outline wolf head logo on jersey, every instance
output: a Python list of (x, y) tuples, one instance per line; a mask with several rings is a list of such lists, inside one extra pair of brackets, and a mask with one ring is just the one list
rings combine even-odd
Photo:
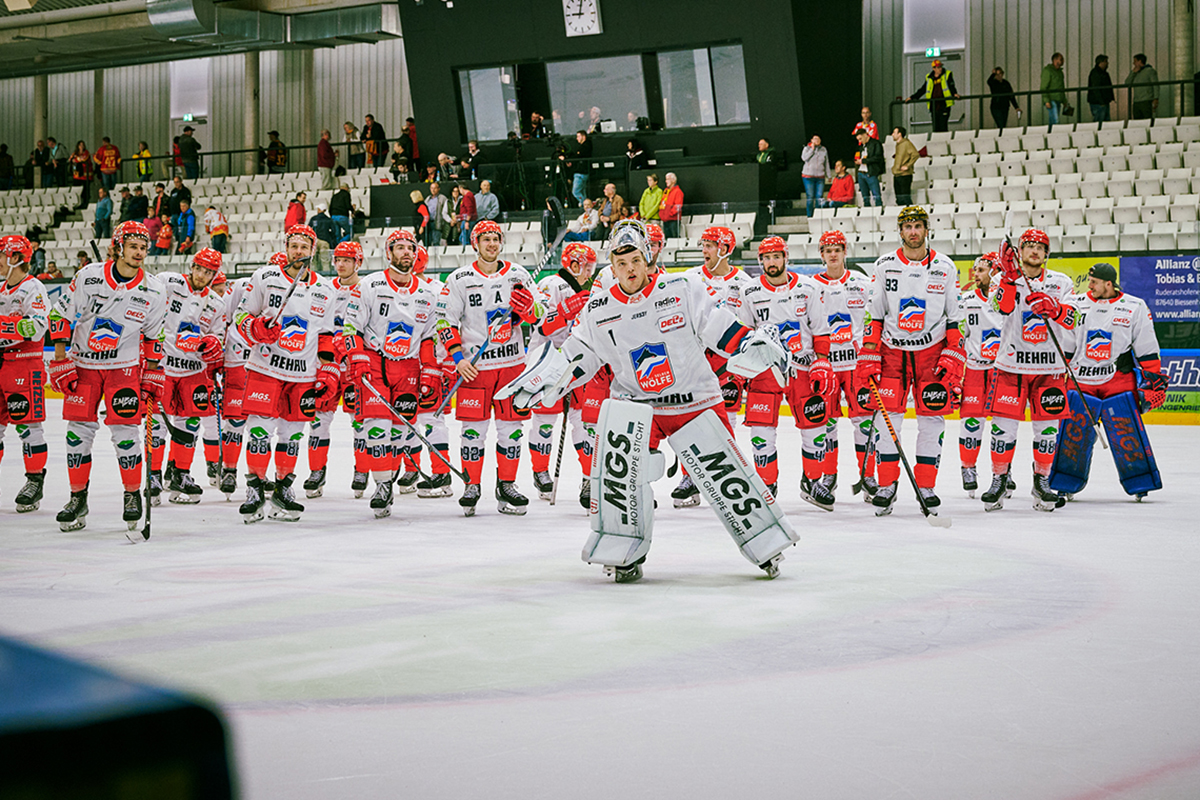
[(1045, 319), (1037, 315), (1030, 311), (1022, 311), (1022, 340), (1028, 343), (1036, 344), (1045, 342), (1047, 339), (1047, 328)]
[(387, 354), (399, 358), (405, 357), (411, 348), (413, 327), (402, 321), (393, 322), (389, 321), (384, 343), (384, 349)]
[(509, 341), (513, 333), (513, 328), (511, 320), (511, 311), (506, 307), (501, 307), (487, 312), (487, 324), (490, 330), (493, 323), (497, 318), (503, 318), (504, 322), (493, 331), (490, 342), (494, 344), (503, 344)]
[(848, 313), (839, 312), (828, 315), (828, 321), (830, 328), (829, 338), (831, 343), (837, 343), (839, 344), (851, 341), (852, 337), (852, 326), (850, 317)]
[(279, 346), (286, 350), (293, 352), (301, 352), (305, 347), (308, 322), (298, 316), (283, 316), (280, 336), (278, 342)]
[(800, 352), (803, 347), (802, 338), (798, 322), (794, 321), (785, 321), (778, 325), (781, 343), (793, 354)]
[(912, 332), (918, 332), (924, 330), (926, 309), (926, 302), (924, 298), (907, 297), (900, 300), (898, 325), (901, 330)]
[(982, 359), (994, 361), (998, 354), (1001, 338), (1001, 331), (998, 329), (983, 329), (981, 337), (980, 355)]
[(664, 343), (644, 344), (630, 352), (632, 363), (639, 386), (645, 391), (649, 392), (658, 393), (674, 383), (674, 376)]
[(1113, 335), (1111, 331), (1097, 330), (1088, 330), (1086, 337), (1086, 345), (1085, 354), (1087, 358), (1097, 361), (1105, 361), (1111, 358), (1112, 341)]
[(94, 352), (105, 352), (117, 349), (123, 329), (122, 325), (108, 318), (96, 317), (87, 343), (90, 350)]
[(201, 336), (199, 326), (195, 323), (184, 321), (179, 323), (176, 339), (176, 345), (179, 350), (185, 352), (194, 352), (198, 349)]

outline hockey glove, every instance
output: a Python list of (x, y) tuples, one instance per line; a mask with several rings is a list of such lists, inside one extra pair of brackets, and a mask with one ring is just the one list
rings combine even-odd
[(1042, 292), (1035, 292), (1026, 297), (1030, 307), (1034, 313), (1047, 319), (1054, 321), (1067, 328), (1073, 327), (1073, 308), (1061, 303), (1049, 295)]
[(280, 327), (268, 324), (262, 317), (248, 315), (243, 320), (239, 330), (247, 340), (254, 343), (271, 345), (278, 341), (280, 334)]
[(336, 408), (340, 395), (339, 391), (341, 378), (341, 371), (336, 364), (325, 363), (318, 368), (315, 380), (315, 385), (318, 411), (325, 412)]
[(52, 360), (49, 365), (48, 372), (51, 385), (64, 394), (71, 394), (75, 392), (78, 382), (78, 376), (74, 362), (70, 357), (59, 360)]
[(962, 347), (958, 346), (946, 346), (941, 352), (933, 372), (936, 377), (944, 380), (950, 393), (956, 397), (961, 395), (962, 387), (965, 371), (965, 353)]
[(753, 378), (769, 370), (779, 385), (785, 385), (785, 375), (790, 367), (791, 355), (780, 342), (778, 328), (773, 325), (767, 325), (755, 330), (741, 341), (737, 352), (730, 356), (726, 364), (727, 372), (747, 378)]
[(1154, 410), (1165, 404), (1166, 392), (1169, 387), (1168, 377), (1162, 374), (1143, 370), (1141, 374), (1141, 380), (1138, 390), (1140, 404), (1143, 410)]
[(826, 396), (830, 395), (837, 384), (837, 380), (831, 364), (827, 358), (817, 357), (809, 368), (809, 378), (812, 392), (817, 395)]
[(1021, 280), (1022, 272), (1018, 256), (1017, 250), (1010, 245), (1006, 240), (1000, 244), (998, 251), (999, 264), (1002, 274), (1002, 278), (1010, 283), (1016, 283)]
[[(523, 409), (542, 405), (551, 406), (568, 393), (572, 377), (572, 364), (565, 355), (547, 341), (540, 349), (531, 351), (525, 370), (495, 394), (497, 400), (511, 398), (515, 408)], [(582, 354), (577, 360), (582, 360)]]
[(590, 292), (584, 291), (573, 295), (558, 304), (554, 312), (545, 317), (541, 329), (543, 335), (550, 335), (568, 326), (575, 318), (587, 303), (590, 297)]
[(160, 403), (165, 391), (165, 374), (161, 368), (157, 367), (145, 367), (142, 372), (140, 386), (143, 399), (152, 404)]
[(201, 338), (198, 345), (198, 352), (205, 363), (210, 373), (214, 372), (222, 366), (224, 357), (222, 344), (219, 338), (210, 334)]
[(871, 381), (879, 382), (882, 372), (882, 355), (879, 351), (871, 350), (865, 350), (857, 354), (857, 363), (855, 371), (855, 384), (862, 387), (868, 387)]
[(510, 297), (510, 306), (522, 321), (528, 323), (536, 323), (544, 314), (544, 309), (535, 299), (532, 293), (521, 284), (516, 284), (512, 290)]
[(420, 375), (420, 391), (418, 403), (419, 409), (425, 411), (435, 410), (440, 406), (443, 399), (444, 386), (442, 370), (436, 366), (427, 365), (422, 367)]

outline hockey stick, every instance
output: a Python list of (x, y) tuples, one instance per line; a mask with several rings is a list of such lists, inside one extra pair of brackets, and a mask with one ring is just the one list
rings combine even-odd
[[(152, 401), (147, 403), (145, 425), (145, 442), (144, 446), (146, 469), (145, 504), (145, 520), (142, 532), (143, 541), (149, 540), (151, 535), (151, 515), (152, 505), (151, 490), (153, 445), (152, 444), (152, 419), (155, 403)], [(131, 535), (130, 540), (137, 542)]]
[(267, 324), (272, 326), (278, 321), (291, 298), (300, 284), (308, 280), (312, 256), (306, 256), (289, 263), (280, 269), (286, 276), (286, 270), (291, 267), (296, 265), (300, 265), (300, 270), (292, 281), (292, 283), (285, 295), (278, 311)]
[[(453, 466), (429, 440), (424, 437), (411, 422), (398, 413), (376, 388), (366, 379), (360, 381), (375, 397), (387, 407), (392, 417), (402, 423), (429, 449), (430, 453), (444, 463), (450, 470), (454, 474), (466, 483), (470, 482), (465, 474)], [(428, 479), (428, 476), (421, 474), (423, 478)]]
[(549, 503), (551, 506), (555, 505), (560, 476), (567, 429), (569, 426), (569, 397), (563, 397), (563, 424), (559, 439), (558, 452), (553, 480), (553, 486)]
[[(505, 314), (497, 317), (488, 328), (486, 341), (471, 358), (468, 363), (472, 366), (476, 364), (492, 340), (495, 331), (498, 330), (500, 324), (508, 318)], [(448, 405), (453, 397), (455, 393), (465, 380), (464, 376), (460, 372), (458, 378), (447, 393), (439, 407), (434, 413), (434, 416), (440, 416)]]
[(852, 486), (852, 492), (856, 495), (860, 493), (864, 486), (866, 465), (872, 455), (876, 425), (876, 420), (879, 412), (877, 410), (872, 416), (862, 463), (860, 465), (860, 473), (858, 482)]
[(897, 449), (900, 459), (911, 482), (915, 492), (923, 514), (931, 526), (949, 528), (952, 524), (950, 517), (939, 517), (934, 511), (930, 509), (921, 493), (920, 488), (915, 479), (915, 475), (905, 454), (898, 435), (891, 421), (883, 402), (874, 378), (868, 378), (869, 383), (873, 396), (892, 439)]
[(223, 400), (223, 380), (218, 380), (219, 375), (213, 374), (213, 388), (210, 397), (215, 406), (217, 422), (218, 446), (218, 452), (217, 485), (219, 490), (221, 478), (224, 472), (224, 463), (223, 454), (224, 450), (223, 435), (223, 416), (222, 412)]

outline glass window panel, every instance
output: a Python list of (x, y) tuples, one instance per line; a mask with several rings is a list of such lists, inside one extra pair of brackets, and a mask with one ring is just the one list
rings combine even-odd
[(738, 44), (711, 48), (713, 82), (715, 86), (716, 106), (719, 124), (750, 123), (750, 116), (746, 85), (742, 46)]
[(658, 53), (660, 80), (663, 99), (665, 127), (670, 128), (682, 128), (718, 124), (714, 109), (713, 86), (707, 49), (689, 50)]
[(643, 74), (640, 55), (572, 61), (547, 63), (547, 75), (553, 111), (554, 130), (568, 136), (578, 129), (601, 131), (600, 122), (610, 120), (618, 130), (635, 130), (636, 118), (648, 115)]
[(464, 118), (468, 138), (478, 140), (505, 140), (509, 131), (519, 131), (519, 116), (517, 106), (514, 70), (511, 66), (485, 69), (459, 71), (459, 78)]

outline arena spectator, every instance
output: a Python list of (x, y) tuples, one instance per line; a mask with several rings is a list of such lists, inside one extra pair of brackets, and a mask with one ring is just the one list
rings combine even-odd
[(613, 225), (625, 217), (625, 201), (616, 191), (616, 185), (610, 182), (605, 185), (602, 196), (592, 205), (599, 211), (600, 225), (593, 232), (593, 240), (606, 240)]
[(162, 223), (162, 217), (167, 215), (163, 215), (149, 216), (143, 221), (150, 235), (150, 254), (154, 254), (154, 250)]
[(173, 177), (173, 187), (169, 195), (169, 200), (168, 211), (173, 219), (180, 213), (181, 207), (181, 202), (185, 200), (190, 204), (192, 200), (192, 195), (190, 189), (184, 185), (182, 177), (178, 175)]
[(913, 205), (911, 190), (915, 169), (915, 164), (919, 157), (918, 151), (908, 138), (905, 127), (899, 126), (893, 130), (892, 137), (896, 144), (892, 170), (894, 191), (897, 205), (906, 206)]
[[(49, 161), (49, 152), (43, 140), (38, 140), (33, 151), (31, 152), (28, 164), (36, 170), (40, 169), (43, 181), (47, 170), (47, 165)], [(33, 188), (33, 171), (27, 173), (27, 188)]]
[(360, 169), (365, 166), (365, 150), (360, 137), (358, 127), (348, 121), (343, 124), (344, 136), (343, 141), (347, 143), (348, 163), (348, 169)]
[(459, 215), (462, 198), (462, 190), (458, 184), (452, 184), (447, 200), (442, 210), (443, 217), (441, 229), (446, 232), (443, 236), (443, 240), (446, 244), (459, 241), (460, 236)]
[(628, 169), (631, 171), (638, 171), (648, 169), (650, 157), (641, 142), (636, 139), (631, 139), (627, 141), (627, 147), (626, 152)]
[(408, 116), (402, 129), (403, 133), (407, 134), (411, 143), (410, 151), (412, 166), (419, 169), (420, 165), (419, 150), (416, 127), (414, 118)]
[(191, 125), (184, 127), (179, 143), (180, 156), (185, 177), (190, 180), (196, 180), (200, 174), (199, 153), (202, 145), (192, 136), (195, 130)]
[(182, 156), (180, 146), (181, 136), (174, 136), (172, 142), (171, 155), (172, 171), (171, 173), (173, 177), (182, 174)]
[(437, 168), (436, 164), (431, 164), (426, 167), (426, 171), (422, 182), (427, 183), (432, 183), (437, 182)]
[(599, 212), (594, 208), (593, 200), (585, 198), (582, 211), (578, 218), (570, 223), (568, 232), (564, 237), (564, 241), (588, 241), (593, 238), (593, 234), (600, 224)]
[(136, 184), (133, 190), (133, 196), (131, 202), (131, 219), (138, 221), (143, 221), (149, 216), (149, 198), (145, 196), (142, 185)]
[(290, 203), (285, 215), (284, 229), (286, 230), (294, 225), (300, 225), (304, 224), (306, 217), (305, 203), (306, 199), (306, 193), (300, 190)]
[(829, 208), (836, 208), (854, 203), (855, 193), (855, 187), (854, 178), (848, 173), (843, 160), (836, 160), (834, 166), (832, 179), (828, 194), (823, 206)]
[(533, 111), (530, 115), (530, 121), (525, 133), (527, 139), (538, 139), (547, 137), (550, 132), (548, 125), (545, 123), (544, 118), (539, 112)]
[(137, 163), (137, 171), (139, 183), (151, 180), (153, 175), (153, 167), (152, 154), (146, 142), (140, 140), (134, 159)]
[(47, 259), (45, 251), (41, 247), (40, 238), (36, 236), (29, 237), (33, 250), (30, 262), (30, 273), (39, 274), (47, 270)]
[(883, 206), (880, 179), (886, 170), (886, 163), (882, 143), (870, 136), (867, 130), (859, 129), (856, 135), (859, 147), (855, 155), (857, 170), (857, 180), (864, 208), (873, 205), (881, 207)]
[(367, 158), (374, 167), (382, 166), (387, 155), (386, 145), (387, 139), (384, 129), (371, 114), (366, 114), (364, 120), (364, 125), (360, 137), (364, 146)]
[(460, 162), (461, 169), (459, 175), (466, 179), (473, 180), (478, 178), (478, 170), (480, 166), (484, 161), (482, 151), (479, 150), (477, 141), (472, 140), (468, 142), (468, 154), (464, 156)]
[(266, 152), (266, 161), (269, 174), (281, 174), (286, 172), (288, 161), (288, 150), (285, 144), (281, 141), (279, 132), (273, 130), (268, 132), (269, 142)]
[(826, 176), (832, 173), (827, 150), (823, 147), (820, 136), (814, 135), (802, 150), (802, 177), (805, 190), (807, 216), (812, 217), (815, 206), (822, 198)]
[(210, 239), (210, 247), (220, 253), (226, 253), (229, 230), (226, 218), (214, 205), (208, 205), (203, 218), (206, 232)]
[(175, 253), (183, 255), (190, 253), (195, 241), (196, 235), (197, 221), (195, 213), (191, 208), (191, 202), (189, 198), (180, 201), (180, 211), (175, 220), (174, 232), (175, 240), (179, 243)]
[(934, 132), (948, 132), (949, 119), (954, 101), (959, 98), (952, 73), (946, 69), (940, 59), (935, 59), (931, 65), (931, 71), (926, 77), (925, 82), (911, 95), (907, 98), (906, 102), (913, 102), (924, 97), (932, 118)]
[(1111, 77), (1108, 72), (1109, 58), (1104, 54), (1098, 54), (1095, 59), (1095, 64), (1089, 74), (1087, 99), (1093, 120), (1097, 122), (1111, 121), (1110, 107), (1115, 98)]
[(150, 251), (150, 255), (170, 255), (173, 241), (173, 227), (171, 223), (171, 218), (167, 213), (163, 213), (159, 218), (159, 223), (154, 245)]
[(37, 279), (42, 281), (51, 280), (59, 280), (64, 279), (64, 275), (58, 267), (55, 261), (49, 261), (46, 268), (46, 271), (40, 274), (36, 275)]
[(169, 196), (165, 192), (165, 187), (163, 183), (159, 182), (154, 185), (155, 194), (150, 203), (150, 212), (148, 217), (157, 218), (164, 213), (170, 214), (171, 205)]
[(111, 218), (113, 211), (113, 205), (106, 187), (100, 187), (99, 192), (99, 199), (96, 205), (93, 228), (96, 239), (105, 239), (111, 237)]
[(102, 137), (102, 146), (94, 153), (94, 161), (99, 167), (101, 185), (110, 192), (115, 188), (118, 170), (122, 160), (119, 149), (112, 144), (109, 137)]
[(454, 180), (458, 179), (457, 168), (453, 159), (445, 153), (440, 153), (438, 156), (437, 179), (442, 182)]
[(15, 162), (11, 154), (8, 153), (8, 144), (0, 144), (0, 190), (6, 191), (12, 189), (15, 175)]
[(758, 151), (756, 155), (756, 162), (760, 164), (774, 164), (775, 160), (775, 150), (766, 137), (762, 137), (758, 143)]
[(659, 218), (662, 223), (664, 238), (679, 238), (679, 222), (681, 217), (684, 198), (684, 191), (678, 186), (676, 173), (668, 172), (665, 176), (665, 186), (659, 209)]
[(121, 223), (132, 220), (131, 214), (132, 208), (132, 196), (128, 186), (123, 186), (120, 191), (120, 198), (118, 210), (118, 223)]
[(49, 137), (46, 142), (50, 153), (50, 166), (53, 172), (54, 185), (61, 186), (67, 186), (67, 173), (70, 155), (64, 145), (60, 143), (53, 137)]
[(391, 155), (391, 165), (390, 172), (393, 182), (400, 182), (402, 177), (406, 182), (408, 178), (408, 169), (410, 160), (401, 142), (398, 141), (393, 144), (393, 149)]
[(317, 148), (317, 165), (321, 180), (321, 190), (333, 189), (335, 184), (333, 173), (337, 159), (337, 154), (330, 142), (332, 134), (328, 129), (321, 131), (320, 138)]
[(1044, 67), (1041, 74), (1040, 89), (1044, 106), (1047, 110), (1047, 123), (1051, 130), (1059, 121), (1062, 110), (1066, 104), (1065, 79), (1063, 69), (1064, 57), (1061, 53), (1057, 52), (1052, 55), (1051, 62)]
[(316, 257), (317, 269), (323, 269), (331, 264), (330, 250), (337, 245), (338, 235), (338, 230), (327, 212), (329, 207), (323, 202), (317, 202), (314, 215), (308, 220), (308, 225), (316, 234), (318, 239)]
[(476, 199), (477, 211), (477, 221), (485, 219), (495, 221), (499, 216), (500, 210), (499, 201), (496, 195), (491, 192), (491, 182), (487, 180), (483, 180), (480, 184), (480, 192)]
[(415, 189), (410, 192), (410, 199), (414, 204), (416, 217), (415, 221), (416, 235), (418, 239), (423, 241), (426, 234), (430, 227), (430, 217), (428, 209), (426, 205), (424, 196), (419, 189)]
[(659, 185), (657, 173), (652, 173), (646, 176), (647, 187), (642, 194), (638, 206), (639, 215), (644, 220), (659, 220), (659, 212), (663, 191)]
[(565, 167), (572, 175), (572, 186), (571, 193), (581, 208), (587, 195), (587, 184), (593, 147), (587, 133), (583, 129), (576, 132), (576, 145), (569, 154), (570, 161), (564, 153), (559, 156)]
[(1156, 70), (1147, 63), (1147, 57), (1144, 53), (1134, 54), (1131, 72), (1127, 77), (1125, 83), (1130, 84), (1136, 84), (1132, 91), (1132, 106), (1131, 110), (1133, 119), (1151, 119), (1158, 107), (1159, 86), (1151, 85), (1159, 80)]
[(403, 155), (404, 161), (406, 165), (406, 170), (410, 172), (417, 168), (417, 165), (413, 155), (413, 141), (406, 126), (401, 129), (401, 134), (397, 140), (397, 142)]
[(852, 136), (856, 137), (859, 130), (864, 130), (868, 133), (869, 137), (877, 141), (879, 140), (878, 125), (872, 118), (872, 110), (865, 106), (860, 110), (861, 120), (857, 123), (852, 131)]
[(440, 193), (440, 184), (436, 181), (429, 183), (429, 197), (424, 201), (429, 214), (430, 223), (426, 229), (426, 243), (429, 247), (440, 245), (444, 238), (448, 238), (450, 232), (449, 225), (449, 217), (444, 212), (448, 201), (446, 197)]
[(71, 168), (74, 185), (81, 188), (81, 195), (84, 202), (90, 200), (93, 175), (93, 161), (84, 141), (80, 139), (69, 159)]
[(1011, 83), (1006, 80), (1004, 71), (1002, 67), (996, 66), (987, 81), (987, 85), (993, 96), (990, 102), (990, 111), (997, 128), (1002, 131), (1007, 127), (1009, 108), (1015, 108), (1019, 119), (1021, 115), (1021, 110), (1015, 97), (1009, 96), (1014, 92)]
[(460, 184), (462, 199), (458, 209), (460, 244), (470, 246), (470, 234), (478, 217), (476, 197), (466, 184)]
[(329, 215), (339, 232), (337, 243), (351, 240), (353, 233), (353, 225), (351, 219), (353, 212), (352, 198), (349, 185), (345, 183), (341, 183), (338, 190), (333, 195), (330, 201)]

